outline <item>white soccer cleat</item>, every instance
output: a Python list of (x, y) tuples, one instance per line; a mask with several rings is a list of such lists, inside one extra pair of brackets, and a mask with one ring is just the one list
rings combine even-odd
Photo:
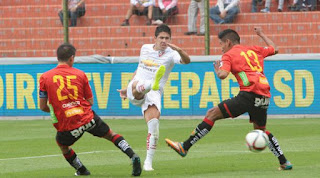
[(143, 170), (146, 171), (152, 171), (155, 169), (152, 168), (152, 164), (150, 163), (144, 163)]
[(151, 89), (155, 91), (158, 90), (159, 90), (160, 86), (160, 81), (164, 75), (166, 70), (166, 69), (164, 65), (161, 65), (156, 72), (155, 77), (154, 76), (153, 82), (151, 88)]

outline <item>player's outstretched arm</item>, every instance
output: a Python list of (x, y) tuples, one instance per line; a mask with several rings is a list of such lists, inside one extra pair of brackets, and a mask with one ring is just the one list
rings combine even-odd
[(184, 64), (189, 64), (191, 60), (188, 54), (183, 50), (179, 47), (173, 44), (167, 43), (168, 46), (179, 53), (181, 57), (181, 63)]
[(272, 46), (275, 50), (275, 54), (279, 53), (278, 52), (278, 48), (276, 44), (269, 38), (263, 33), (265, 32), (263, 32), (261, 27), (255, 27), (254, 29), (257, 35), (261, 37), (268, 46)]

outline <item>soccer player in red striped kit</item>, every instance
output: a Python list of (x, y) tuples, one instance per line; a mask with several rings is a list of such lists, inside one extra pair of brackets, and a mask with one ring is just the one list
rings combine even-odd
[(278, 53), (278, 49), (274, 42), (263, 33), (262, 29), (257, 27), (255, 30), (256, 34), (263, 39), (267, 46), (266, 47), (254, 46), (248, 46), (240, 45), (240, 37), (237, 32), (231, 29), (227, 29), (220, 32), (218, 36), (223, 53), (221, 61), (217, 61), (214, 65), (215, 72), (220, 79), (224, 79), (229, 75), (230, 71), (236, 78), (240, 87), (240, 91), (238, 95), (232, 98), (223, 101), (216, 106), (208, 110), (203, 122), (199, 124), (186, 141), (182, 142), (174, 142), (170, 139), (166, 139), (167, 144), (183, 157), (187, 154), (188, 150), (199, 140), (209, 133), (214, 125), (215, 121), (226, 118), (239, 116), (247, 112), (249, 113), (250, 120), (253, 124), (254, 129), (259, 129), (265, 131), (269, 138), (269, 147), (270, 149), (278, 159), (280, 164), (279, 170), (292, 170), (292, 164), (288, 161), (284, 155), (276, 138), (270, 132), (266, 130), (267, 110), (269, 105), (270, 91), (270, 87), (267, 79), (264, 73), (264, 58)]
[(111, 141), (132, 160), (133, 167), (132, 174), (134, 176), (140, 176), (141, 172), (141, 165), (139, 156), (134, 152), (130, 146), (122, 136), (112, 131), (109, 127), (91, 108), (93, 104), (93, 95), (87, 78), (84, 72), (78, 69), (71, 67), (73, 66), (76, 50), (71, 44), (64, 43), (58, 47), (57, 52), (58, 63), (57, 67), (48, 71), (41, 75), (40, 80), (40, 89), (39, 93), (40, 101), (40, 109), (45, 112), (50, 112), (51, 118), (54, 126), (57, 130), (56, 141), (63, 154), (63, 155), (70, 165), (76, 169), (75, 175), (90, 175), (90, 171), (84, 166), (73, 149), (71, 147), (86, 131), (93, 135)]

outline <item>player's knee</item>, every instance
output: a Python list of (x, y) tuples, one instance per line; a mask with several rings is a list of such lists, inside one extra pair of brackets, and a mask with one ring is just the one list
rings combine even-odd
[(111, 141), (114, 136), (118, 134), (114, 132), (110, 129), (106, 135), (102, 137), (104, 138)]
[(216, 106), (212, 108), (207, 111), (206, 118), (214, 122), (217, 120), (218, 120), (223, 118), (223, 115), (219, 108), (219, 107)]
[(59, 145), (59, 147), (61, 151), (63, 154), (67, 154), (71, 148), (71, 147), (63, 145)]

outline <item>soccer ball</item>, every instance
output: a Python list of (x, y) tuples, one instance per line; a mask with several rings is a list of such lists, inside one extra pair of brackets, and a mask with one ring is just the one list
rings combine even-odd
[(269, 143), (269, 139), (266, 133), (261, 130), (257, 130), (259, 129), (249, 132), (246, 136), (246, 142), (248, 147), (250, 151), (255, 152), (260, 152), (265, 149), (268, 145)]

